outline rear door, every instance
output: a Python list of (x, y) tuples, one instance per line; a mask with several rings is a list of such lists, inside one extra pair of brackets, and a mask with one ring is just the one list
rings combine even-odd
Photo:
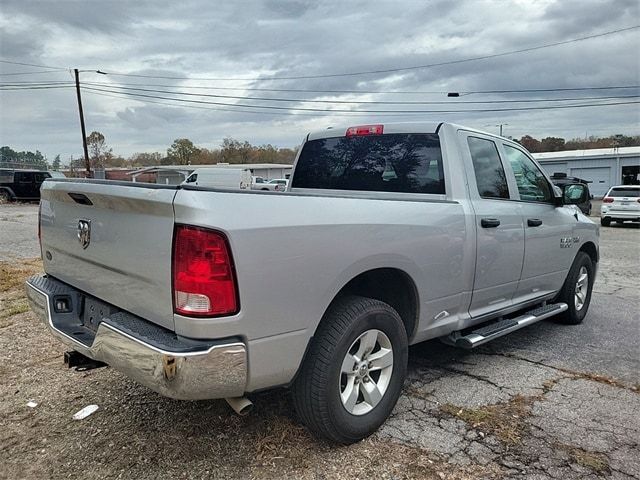
[(19, 198), (32, 198), (36, 196), (34, 193), (34, 172), (25, 172), (17, 170), (14, 175), (14, 181), (13, 190), (15, 194)]
[(518, 206), (522, 215), (525, 237), (525, 251), (521, 277), (514, 300), (519, 303), (552, 293), (561, 287), (575, 254), (573, 227), (577, 224), (576, 207), (556, 207), (552, 185), (532, 158), (518, 146), (501, 142), (501, 147), (508, 162), (507, 174), (513, 177), (517, 186)]
[(466, 171), (474, 173), (468, 175), (470, 196), (475, 215), (477, 237), (475, 278), (472, 299), (469, 312), (473, 318), (511, 305), (520, 277), (524, 253), (524, 229), (521, 214), (516, 203), (511, 201), (514, 194), (514, 186), (509, 184), (496, 141), (491, 137), (469, 132), (461, 131), (459, 136), (465, 156)]

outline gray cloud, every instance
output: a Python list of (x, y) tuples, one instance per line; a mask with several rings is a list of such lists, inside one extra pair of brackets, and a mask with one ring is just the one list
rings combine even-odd
[[(4, 1), (0, 17), (0, 51), (4, 60), (157, 76), (235, 78), (312, 75), (384, 69), (442, 62), (556, 42), (633, 25), (640, 17), (639, 4), (633, 0), (598, 1), (524, 0), (490, 1), (373, 2), (366, 4), (309, 1), (209, 2), (192, 0), (177, 2)], [(453, 91), (571, 87), (640, 84), (639, 31), (634, 31), (517, 55), (382, 75), (260, 82), (191, 81), (82, 74), (83, 81), (169, 85), (175, 88), (189, 84), (263, 88)], [(164, 151), (174, 138), (188, 137), (201, 146), (212, 148), (227, 136), (284, 146), (297, 145), (307, 130), (352, 122), (404, 120), (390, 115), (282, 115), (278, 112), (220, 111), (214, 105), (185, 108), (83, 92), (88, 130), (102, 131), (115, 152), (125, 155), (146, 150)], [(19, 149), (39, 149), (49, 156), (79, 154), (81, 150), (74, 90), (0, 91), (0, 143)], [(640, 119), (638, 105), (522, 112), (427, 114), (407, 119), (448, 120), (477, 127), (507, 122), (506, 134), (518, 137), (524, 134), (568, 136), (637, 132)], [(373, 99), (372, 95), (329, 95), (244, 91), (208, 91), (212, 93), (307, 99)], [(0, 81), (70, 80), (68, 71), (42, 75), (0, 76)], [(380, 96), (376, 99), (447, 100), (442, 95)], [(457, 101), (515, 98), (502, 95), (467, 95)], [(522, 95), (531, 98), (575, 97), (579, 93)], [(0, 73), (23, 72), (30, 67), (0, 65)], [(289, 103), (291, 107), (323, 107), (319, 104)], [(235, 103), (232, 99), (202, 98), (208, 101)], [(393, 106), (363, 106), (359, 109), (385, 109)], [(267, 101), (236, 101), (264, 105)], [(581, 96), (603, 94), (592, 91)]]

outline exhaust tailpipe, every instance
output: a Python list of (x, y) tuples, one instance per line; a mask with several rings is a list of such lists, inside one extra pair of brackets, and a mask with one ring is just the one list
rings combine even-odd
[(253, 403), (248, 398), (244, 397), (234, 397), (230, 398), (224, 398), (229, 405), (238, 415), (243, 416), (247, 415), (252, 411), (253, 407)]

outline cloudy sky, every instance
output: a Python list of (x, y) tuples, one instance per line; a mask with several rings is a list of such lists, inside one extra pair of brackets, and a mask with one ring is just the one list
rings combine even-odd
[[(64, 161), (82, 153), (77, 106), (70, 68), (80, 68), (87, 129), (102, 131), (114, 152), (125, 156), (144, 151), (165, 151), (175, 138), (188, 137), (201, 147), (214, 148), (227, 136), (260, 144), (296, 146), (308, 131), (334, 125), (423, 119), (451, 121), (492, 131), (502, 122), (505, 135), (561, 136), (567, 138), (583, 135), (640, 134), (640, 103), (582, 108), (512, 111), (439, 113), (434, 111), (525, 108), (545, 106), (639, 101), (640, 89), (590, 90), (508, 93), (470, 93), (447, 99), (447, 91), (469, 92), (623, 86), (640, 85), (640, 29), (515, 54), (459, 63), (450, 62), (556, 43), (640, 25), (640, 3), (636, 0), (520, 0), (394, 1), (366, 2), (282, 0), (220, 2), (187, 0), (168, 2), (123, 1), (2, 0), (0, 11), (0, 60), (55, 68), (0, 63), (0, 140), (0, 144), (19, 150), (40, 150), (51, 159), (59, 153)], [(444, 63), (443, 65), (390, 72), (322, 77), (317, 76), (386, 70)], [(356, 113), (360, 110), (427, 110), (421, 114)], [(347, 103), (352, 102), (447, 102), (415, 104)], [(22, 82), (42, 82), (41, 86), (62, 88), (32, 89), (38, 85)], [(536, 101), (565, 98), (573, 100), (554, 102)], [(10, 90), (12, 84), (30, 89)], [(278, 108), (241, 107), (237, 104)], [(537, 100), (515, 104), (512, 100)], [(328, 93), (337, 90), (353, 93)]]

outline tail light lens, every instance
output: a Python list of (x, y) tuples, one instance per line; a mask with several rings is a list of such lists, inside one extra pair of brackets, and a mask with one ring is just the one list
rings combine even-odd
[(346, 132), (345, 137), (358, 136), (379, 135), (383, 134), (383, 130), (384, 126), (380, 124), (375, 125), (365, 125), (349, 127)]
[(612, 203), (614, 202), (614, 198), (610, 197), (604, 197), (603, 199), (603, 203)]
[(219, 232), (197, 227), (178, 225), (175, 232), (173, 258), (173, 274), (174, 308), (175, 313), (190, 316), (215, 316), (232, 315), (238, 312), (239, 308), (234, 266), (228, 242), (225, 236)]

